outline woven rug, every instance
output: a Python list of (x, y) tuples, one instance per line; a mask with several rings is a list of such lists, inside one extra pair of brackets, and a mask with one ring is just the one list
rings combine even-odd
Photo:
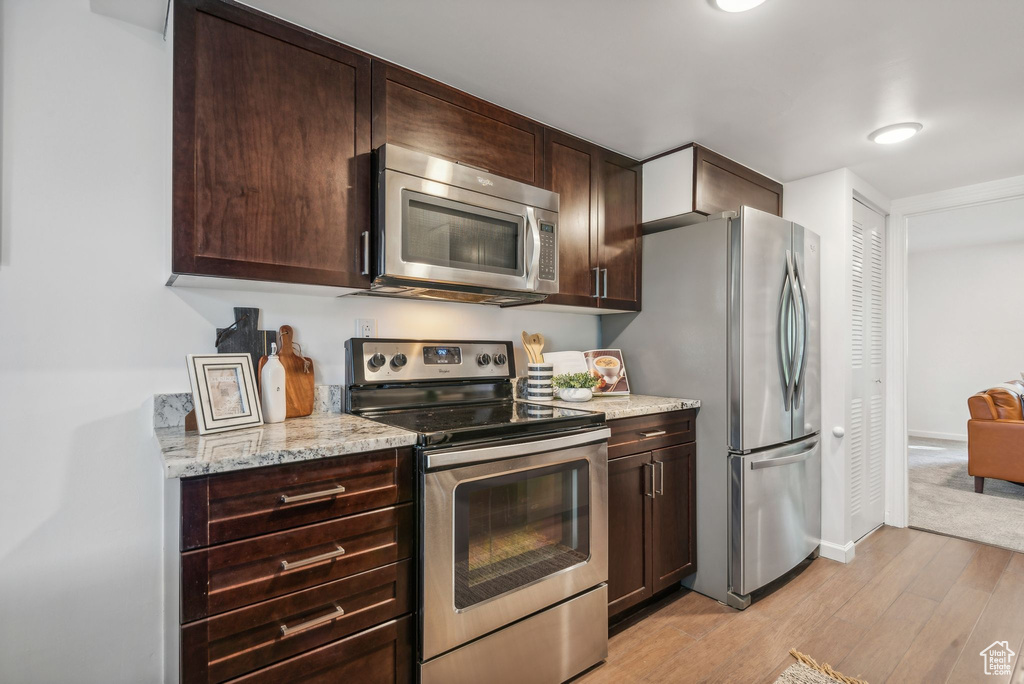
[(819, 664), (810, 657), (795, 650), (789, 652), (798, 661), (788, 668), (775, 680), (775, 684), (869, 684), (863, 680), (847, 677), (834, 670), (827, 664)]
[(967, 444), (962, 442), (917, 438), (910, 438), (908, 460), (910, 500), (909, 505), (909, 523), (911, 527), (999, 546), (1024, 553), (1024, 526), (1020, 522), (1024, 517), (1024, 486), (992, 478), (986, 479), (983, 495), (974, 492), (974, 480), (967, 472)]

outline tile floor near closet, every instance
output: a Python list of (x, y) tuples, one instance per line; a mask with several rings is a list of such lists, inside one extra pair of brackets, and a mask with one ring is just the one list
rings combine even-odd
[[(1007, 641), (1013, 651), (1020, 654), (1024, 639), (1024, 555), (1000, 548), (916, 530), (882, 527), (857, 544), (855, 561), (845, 565), (820, 557), (778, 590), (741, 613), (693, 592), (682, 594), (643, 619), (612, 636), (607, 663), (584, 674), (577, 682), (773, 682), (793, 661), (788, 649), (794, 648), (844, 673), (875, 684), (882, 682), (1010, 682), (1011, 676), (986, 676), (981, 651), (995, 641)], [(1024, 682), (1024, 670), (1018, 660), (1012, 682)]]

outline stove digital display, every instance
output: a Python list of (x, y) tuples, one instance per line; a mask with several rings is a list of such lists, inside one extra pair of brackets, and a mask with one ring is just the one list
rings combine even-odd
[(423, 349), (423, 360), (425, 365), (437, 365), (462, 364), (462, 357), (461, 348), (457, 346), (425, 346)]

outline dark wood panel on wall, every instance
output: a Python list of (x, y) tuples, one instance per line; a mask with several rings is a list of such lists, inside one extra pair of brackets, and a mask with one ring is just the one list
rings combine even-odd
[(640, 298), (641, 237), (640, 224), (641, 173), (639, 164), (631, 159), (605, 152), (602, 156), (601, 168), (602, 190), (600, 220), (599, 258), (603, 272), (601, 281), (607, 280), (607, 286), (602, 282), (602, 307), (631, 310), (639, 310)]
[(177, 0), (175, 8), (173, 272), (365, 288), (369, 282), (363, 271), (361, 239), (369, 228), (370, 190), (370, 58), (319, 36), (233, 4), (208, 0)]
[(597, 257), (597, 221), (599, 184), (597, 177), (597, 149), (593, 145), (549, 129), (545, 134), (545, 187), (559, 194), (558, 238), (559, 242), (559, 293), (548, 298), (547, 303), (592, 307), (598, 306), (598, 288), (595, 270), (598, 266)]
[(382, 61), (373, 60), (373, 111), (372, 144), (375, 149), (384, 143), (395, 143), (533, 185), (542, 183), (543, 126), (519, 115), (441, 83)]
[(695, 159), (695, 210), (708, 215), (728, 211), (737, 211), (744, 205), (782, 216), (783, 185), (740, 164), (698, 145), (694, 145)]

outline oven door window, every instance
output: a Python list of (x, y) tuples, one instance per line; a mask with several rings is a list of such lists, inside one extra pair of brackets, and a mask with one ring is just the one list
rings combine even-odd
[(462, 483), (456, 487), (454, 495), (455, 536), (454, 553), (454, 601), (456, 609), (464, 609), (519, 588), (576, 565), (587, 562), (590, 554), (589, 462), (581, 460)]
[(403, 189), (402, 256), (403, 261), (474, 271), (520, 276), (524, 274), (523, 251), (526, 221), (524, 217), (474, 206)]

